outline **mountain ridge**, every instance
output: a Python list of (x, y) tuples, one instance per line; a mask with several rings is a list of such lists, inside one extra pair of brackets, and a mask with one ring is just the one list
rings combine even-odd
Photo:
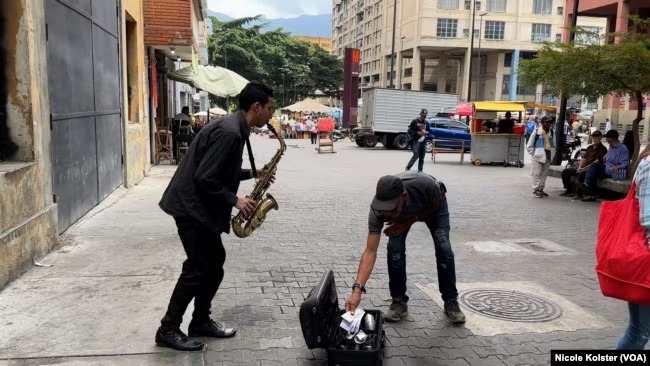
[[(258, 24), (269, 23), (263, 30), (268, 31), (280, 28), (296, 36), (309, 36), (316, 37), (331, 38), (331, 15), (327, 14), (321, 15), (303, 15), (293, 18), (277, 18), (271, 19), (265, 18), (251, 24)], [(214, 16), (221, 21), (226, 21), (235, 19), (225, 14), (208, 10), (208, 16)]]

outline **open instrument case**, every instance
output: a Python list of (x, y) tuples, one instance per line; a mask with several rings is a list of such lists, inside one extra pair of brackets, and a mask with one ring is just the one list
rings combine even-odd
[[(374, 366), (382, 364), (385, 335), (382, 312), (378, 310), (365, 310), (364, 318), (361, 323), (361, 330), (369, 336), (363, 344), (358, 344), (354, 341), (346, 338), (346, 332), (340, 325), (345, 310), (339, 308), (339, 303), (333, 271), (330, 270), (325, 274), (317, 285), (312, 289), (300, 308), (299, 316), (304, 338), (309, 349), (320, 348), (327, 350), (329, 366)], [(373, 315), (375, 322), (374, 330), (366, 329), (364, 320), (368, 314)]]

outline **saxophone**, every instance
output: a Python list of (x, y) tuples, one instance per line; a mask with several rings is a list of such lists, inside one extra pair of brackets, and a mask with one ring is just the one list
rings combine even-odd
[(240, 238), (245, 238), (252, 234), (254, 230), (262, 225), (266, 218), (268, 212), (272, 209), (278, 210), (278, 204), (271, 194), (267, 193), (264, 199), (263, 196), (269, 183), (271, 178), (275, 173), (279, 162), (286, 149), (286, 145), (283, 139), (269, 122), (267, 126), (280, 142), (280, 147), (267, 166), (266, 173), (262, 176), (258, 177), (258, 179), (251, 194), (248, 198), (256, 202), (256, 207), (248, 221), (244, 217), (241, 211), (231, 220), (233, 231), (236, 236)]

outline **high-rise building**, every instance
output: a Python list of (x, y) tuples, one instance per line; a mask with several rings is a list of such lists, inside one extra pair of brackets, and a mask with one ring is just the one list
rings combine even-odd
[[(391, 87), (391, 63), (394, 68), (394, 88), (434, 91), (459, 94), (462, 100), (468, 98), (468, 86), (471, 82), (470, 100), (527, 100), (550, 104), (550, 97), (544, 97), (542, 87), (525, 87), (518, 83), (516, 72), (519, 60), (533, 58), (543, 41), (562, 40), (564, 29), (565, 0), (432, 0), (424, 1), (402, 0), (334, 0), (333, 21), (334, 53), (343, 58), (345, 47), (355, 47), (361, 49), (361, 87)], [(577, 25), (604, 33), (606, 23), (604, 19), (581, 17)], [(472, 21), (474, 42), (471, 54), (471, 43)], [(395, 59), (390, 56), (394, 43)], [(470, 53), (473, 58), (470, 77)], [(395, 31), (393, 33), (393, 20), (395, 10)]]

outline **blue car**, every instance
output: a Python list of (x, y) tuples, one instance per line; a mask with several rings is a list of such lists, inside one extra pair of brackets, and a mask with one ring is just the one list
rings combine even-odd
[(437, 146), (443, 148), (455, 148), (460, 149), (463, 145), (466, 151), (471, 151), (471, 136), (469, 126), (462, 122), (447, 118), (433, 118), (427, 120), (430, 127), (426, 148), (427, 154), (432, 151), (433, 147), (431, 139), (442, 139), (457, 140), (455, 141), (443, 141), (437, 142)]

